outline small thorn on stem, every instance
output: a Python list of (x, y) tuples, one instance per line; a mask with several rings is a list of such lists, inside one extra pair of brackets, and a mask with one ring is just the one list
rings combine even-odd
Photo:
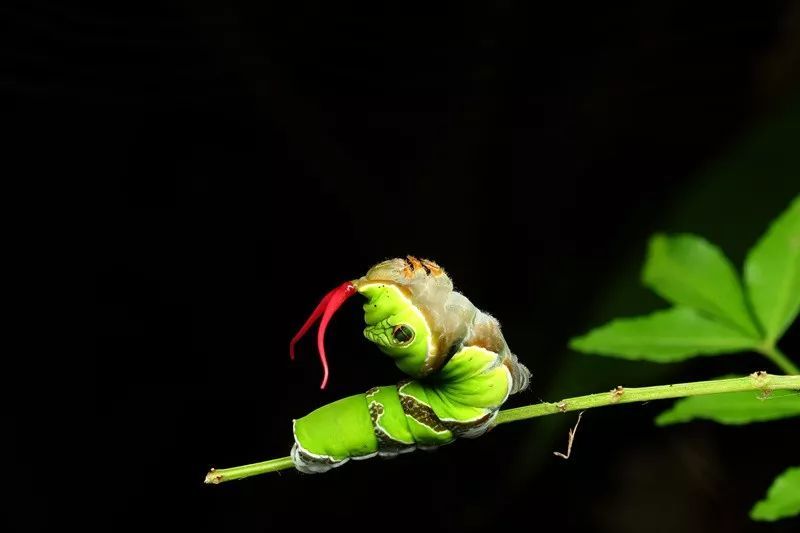
[(562, 458), (566, 460), (570, 458), (572, 448), (575, 436), (583, 414), (583, 411), (579, 413), (577, 421), (573, 428), (569, 430), (568, 435), (568, 445), (566, 454), (559, 452), (553, 452), (554, 455)]
[(769, 382), (770, 377), (768, 373), (764, 371), (756, 371), (751, 374), (750, 377), (755, 387), (762, 389), (766, 389)]
[(612, 402), (616, 403), (620, 401), (621, 398), (625, 392), (625, 390), (623, 386), (617, 386), (616, 388), (610, 391), (612, 396)]

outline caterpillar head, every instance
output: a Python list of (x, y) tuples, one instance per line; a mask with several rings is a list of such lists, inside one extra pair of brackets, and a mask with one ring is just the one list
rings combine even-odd
[(330, 318), (346, 299), (358, 292), (368, 300), (363, 304), (365, 324), (364, 336), (390, 357), (403, 372), (415, 378), (423, 377), (439, 369), (445, 361), (452, 347), (466, 335), (468, 326), (476, 311), (470, 302), (459, 293), (453, 291), (452, 282), (443, 269), (432, 261), (409, 256), (404, 259), (391, 259), (374, 266), (363, 277), (343, 284), (326, 295), (290, 344), (290, 354), (294, 358), (294, 345), (304, 335), (317, 319), (321, 317), (318, 339), (318, 347), (324, 370), (322, 389), (327, 384), (328, 370), (324, 347), (324, 333)]

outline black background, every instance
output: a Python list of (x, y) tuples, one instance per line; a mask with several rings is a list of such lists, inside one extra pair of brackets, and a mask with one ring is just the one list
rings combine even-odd
[[(78, 322), (69, 336), (57, 337), (56, 354), (29, 356), (39, 388), (15, 402), (34, 409), (16, 425), (21, 441), (15, 492), (25, 502), (11, 518), (19, 530), (56, 529), (243, 531), (366, 529), (629, 531), (796, 531), (797, 519), (770, 525), (750, 523), (746, 513), (780, 471), (796, 460), (796, 420), (739, 428), (700, 422), (660, 429), (651, 424), (666, 402), (586, 412), (570, 461), (552, 457), (564, 448), (572, 414), (503, 426), (484, 438), (399, 458), (352, 463), (324, 476), (306, 476), (290, 471), (219, 486), (202, 485), (205, 470), (284, 456), (292, 445), (291, 420), (337, 398), (398, 380), (398, 371), (361, 337), (359, 304), (348, 302), (329, 329), (331, 386), (319, 392), (320, 370), (312, 340), (301, 343), (297, 362), (289, 363), (287, 343), (324, 292), (386, 258), (409, 253), (439, 261), (473, 303), (499, 317), (511, 347), (533, 372), (533, 388), (508, 402), (517, 405), (633, 385), (700, 379), (772, 367), (755, 353), (666, 365), (582, 356), (566, 349), (567, 339), (618, 316), (641, 314), (666, 305), (637, 282), (647, 237), (657, 231), (696, 231), (722, 246), (737, 265), (768, 223), (797, 192), (800, 173), (800, 10), (794, 2), (708, 3), (666, 1), (590, 6), (520, 2), (455, 3), (199, 2), (73, 4), (33, 1), (4, 6), (12, 27), (5, 35), (3, 87), (22, 113), (18, 135), (32, 150), (27, 174), (33, 187), (53, 193), (60, 210), (44, 223), (51, 240), (65, 246), (42, 267), (66, 296), (42, 307), (49, 320)], [(789, 355), (800, 353), (797, 325), (781, 344)]]

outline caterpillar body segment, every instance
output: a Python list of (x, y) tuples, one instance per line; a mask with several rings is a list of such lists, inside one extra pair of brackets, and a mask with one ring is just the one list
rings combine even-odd
[(376, 387), (363, 394), (348, 397), (319, 408), (303, 418), (294, 421), (295, 442), (291, 455), (297, 469), (306, 473), (321, 473), (343, 464), (350, 459), (364, 459), (376, 456), (391, 457), (419, 448), (430, 449), (450, 443), (458, 437), (475, 438), (486, 432), (490, 427), (500, 407), (509, 395), (513, 381), (510, 371), (501, 361), (498, 355), (480, 347), (467, 347), (456, 353), (442, 371), (443, 375), (429, 380), (406, 380), (395, 386)]

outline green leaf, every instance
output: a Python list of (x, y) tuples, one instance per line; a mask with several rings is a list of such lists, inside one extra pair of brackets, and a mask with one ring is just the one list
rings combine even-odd
[(792, 417), (800, 416), (800, 395), (793, 393), (778, 392), (765, 396), (759, 391), (740, 392), (690, 397), (678, 401), (668, 410), (662, 413), (655, 419), (655, 423), (660, 426), (686, 422), (697, 419), (704, 419), (730, 425), (739, 425), (757, 422), (769, 421)]
[(702, 238), (694, 235), (681, 234), (672, 236), (656, 235), (651, 238), (647, 257), (642, 276), (643, 283), (667, 300), (675, 304), (694, 308), (709, 314), (746, 334), (755, 338), (761, 338), (758, 328), (751, 317), (736, 270), (720, 249)]
[(800, 514), (800, 467), (791, 467), (777, 477), (768, 490), (766, 498), (756, 503), (749, 515), (753, 520), (772, 521)]
[(736, 352), (753, 348), (759, 341), (749, 337), (730, 327), (707, 318), (691, 308), (678, 307), (656, 312), (643, 317), (617, 319), (570, 341), (570, 347), (581, 352), (620, 357), (630, 359), (643, 359), (658, 362), (671, 362), (683, 360), (698, 355), (709, 355)]
[(800, 310), (800, 195), (798, 195), (786, 211), (775, 220), (767, 231), (750, 251), (746, 259), (744, 271), (747, 290), (755, 312), (766, 333), (767, 339), (771, 345), (778, 339), (794, 320)]

